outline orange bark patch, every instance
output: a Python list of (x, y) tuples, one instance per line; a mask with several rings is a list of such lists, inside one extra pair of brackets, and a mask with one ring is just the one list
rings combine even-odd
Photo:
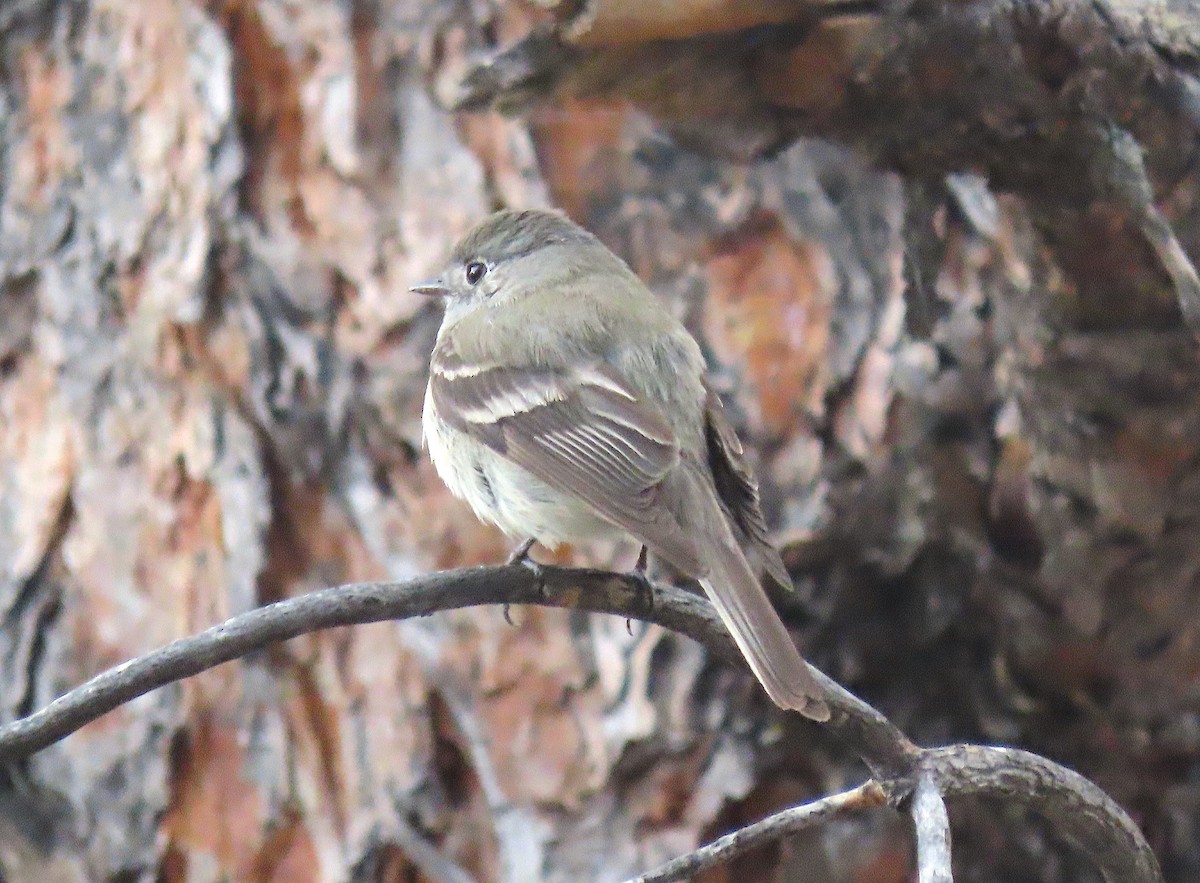
[(698, 750), (657, 764), (639, 781), (636, 787), (640, 812), (639, 822), (642, 830), (651, 830), (687, 824), (689, 813), (689, 806), (697, 791), (697, 781), (702, 775), (706, 752)]
[(470, 621), (477, 624), (472, 632), (460, 631), (462, 639), (445, 649), (444, 664), (458, 672), (475, 670), (483, 696), (478, 709), (483, 728), (495, 749), (491, 753), (503, 792), (516, 803), (551, 802), (560, 806), (579, 806), (585, 796), (602, 786), (609, 769), (601, 729), (587, 724), (595, 719), (596, 693), (584, 690), (587, 680), (565, 613), (528, 608), (513, 611), (519, 626), (512, 628), (495, 623), (495, 615), (476, 614)]
[(43, 50), (31, 48), (21, 57), (20, 70), (26, 92), (27, 137), (13, 139), (14, 154), (12, 187), (18, 192), (22, 192), (31, 207), (46, 208), (50, 197), (58, 187), (64, 171), (75, 164), (74, 152), (64, 121), (67, 117), (65, 106), (72, 96), (69, 70), (57, 66)]
[(6, 562), (10, 574), (22, 579), (32, 573), (42, 559), (55, 533), (55, 525), (66, 502), (75, 467), (75, 435), (62, 413), (62, 403), (55, 394), (56, 368), (33, 355), (19, 361), (16, 368), (0, 386), (0, 457), (4, 463), (3, 480), (8, 483), (0, 497), (10, 495), (22, 503), (12, 508), (10, 559)]
[(705, 314), (705, 331), (721, 362), (745, 365), (757, 392), (763, 429), (772, 436), (781, 437), (791, 432), (798, 417), (819, 414), (826, 386), (825, 355), (828, 345), (833, 283), (828, 255), (814, 243), (793, 241), (779, 225), (768, 221), (766, 228), (747, 231), (722, 243), (706, 267), (712, 284)]
[[(251, 145), (265, 151), (278, 151), (278, 173), (294, 185), (300, 175), (303, 164), (300, 153), (304, 130), (299, 73), (285, 51), (271, 35), (254, 3), (228, 0), (219, 7), (233, 49), (235, 101), (241, 125)], [(252, 151), (248, 159), (246, 192), (254, 198), (267, 171), (265, 158)], [(293, 221), (302, 228), (303, 217), (301, 212)]]
[(784, 50), (765, 50), (756, 61), (754, 73), (756, 85), (767, 100), (781, 106), (816, 112), (832, 110), (845, 100), (845, 91), (854, 70), (854, 64), (863, 44), (876, 29), (878, 17), (854, 19), (844, 19), (823, 23), (800, 45)]
[[(331, 702), (326, 700), (315, 667), (307, 665), (295, 665), (291, 671), (298, 690), (289, 713), (298, 742), (303, 745), (313, 761), (304, 765), (319, 776), (324, 814), (332, 820), (339, 834), (345, 834), (345, 773), (342, 767), (341, 715), (346, 714), (346, 709), (338, 703), (336, 695)], [(325, 636), (311, 636), (310, 646), (323, 644)]]
[(163, 537), (149, 536), (146, 541), (160, 550), (160, 555), (139, 563), (139, 583), (148, 587), (162, 584), (164, 606), (173, 602), (184, 618), (179, 630), (187, 634), (230, 616), (225, 597), (217, 588), (225, 584), (226, 577), (221, 550), (224, 544), (221, 502), (211, 483), (204, 480), (192, 480), (180, 475), (165, 477), (175, 484), (173, 490), (166, 490), (158, 496), (172, 501), (174, 517)]
[(573, 100), (538, 109), (532, 114), (531, 129), (541, 166), (541, 172), (553, 195), (553, 201), (578, 222), (588, 218), (587, 202), (618, 186), (622, 136), (630, 112), (628, 106), (614, 102)]
[(905, 883), (913, 878), (910, 869), (912, 865), (911, 853), (909, 849), (893, 840), (865, 858), (861, 859), (853, 874), (852, 880), (856, 883)]
[(209, 715), (199, 715), (177, 745), (171, 802), (161, 825), (173, 849), (184, 855), (197, 852), (210, 856), (231, 877), (248, 880), (243, 871), (260, 863), (259, 845), (248, 833), (261, 830), (266, 822), (265, 798), (256, 787), (242, 776), (245, 755), (236, 723), (223, 724)]
[(362, 538), (340, 508), (329, 505), (325, 491), (314, 483), (292, 480), (279, 469), (273, 477), (274, 517), (267, 532), (266, 544), (267, 560), (259, 579), (259, 596), (265, 604), (293, 595), (298, 583), (310, 588), (315, 574), (325, 584), (384, 578), (384, 571), (365, 546)]
[(244, 879), (256, 883), (298, 883), (304, 881), (321, 879), (317, 850), (312, 838), (303, 826), (299, 817), (292, 815), (285, 822), (271, 830)]

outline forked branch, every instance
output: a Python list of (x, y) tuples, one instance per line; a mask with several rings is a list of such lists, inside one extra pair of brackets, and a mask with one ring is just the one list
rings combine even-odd
[[(647, 605), (640, 582), (604, 571), (543, 567), (536, 573), (521, 564), (447, 571), (406, 581), (352, 584), (291, 598), (240, 615), (196, 635), (184, 638), (102, 673), (25, 718), (0, 726), (0, 762), (14, 764), (140, 695), (282, 641), (326, 628), (414, 617), (480, 605), (533, 604), (611, 614), (649, 621), (694, 639), (723, 658), (741, 665), (743, 660), (708, 601), (676, 587), (655, 585), (653, 605)], [(1011, 799), (1044, 815), (1062, 834), (1086, 850), (1110, 883), (1155, 883), (1162, 880), (1155, 857), (1135, 824), (1105, 793), (1080, 775), (1026, 751), (966, 745), (920, 750), (881, 713), (817, 671), (833, 714), (826, 726), (836, 740), (862, 758), (874, 778), (855, 789), (777, 814), (679, 859), (640, 880), (675, 880), (741, 852), (847, 812), (884, 804), (912, 807), (921, 861), (932, 869), (921, 881), (949, 880), (949, 836), (942, 799), (969, 794)]]

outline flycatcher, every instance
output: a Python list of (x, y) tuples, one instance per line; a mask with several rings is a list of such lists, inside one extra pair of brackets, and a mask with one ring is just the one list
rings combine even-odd
[(776, 550), (770, 545), (756, 485), (735, 432), (704, 378), (704, 361), (698, 344), (626, 264), (592, 235), (560, 215), (543, 211), (501, 211), (482, 222), (457, 244), (440, 277), (411, 290), (445, 300), (445, 314), (433, 351), (423, 416), (424, 439), (440, 478), (482, 518), (514, 537), (535, 540), (549, 547), (602, 537), (629, 535), (681, 572), (699, 581), (761, 684), (775, 704), (821, 721), (830, 717), (822, 692), (759, 582), (764, 576), (790, 589), (791, 581)]

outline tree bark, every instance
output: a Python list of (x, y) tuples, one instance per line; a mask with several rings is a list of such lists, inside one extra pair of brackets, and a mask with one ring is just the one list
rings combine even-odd
[[(658, 4), (212, 0), (13, 0), (0, 6), (0, 721), (17, 720), (103, 669), (257, 606), (331, 585), (504, 560), (506, 542), (447, 495), (420, 448), (420, 406), (437, 312), (405, 290), (439, 263), (451, 241), (495, 206), (559, 206), (614, 248), (694, 330), (761, 476), (765, 506), (798, 590), (777, 602), (812, 662), (878, 707), (918, 744), (1001, 743), (1048, 755), (1095, 780), (1139, 820), (1172, 882), (1200, 877), (1200, 609), (1200, 374), (1191, 308), (1200, 238), (1197, 132), (1200, 127), (1200, 3), (1174, 2), (815, 2)], [(748, 677), (658, 626), (535, 607), (473, 609), (308, 635), (136, 700), (7, 770), (0, 793), (0, 876), (21, 880), (618, 880), (638, 875), (738, 825), (856, 784), (862, 772), (833, 735), (775, 712)], [(905, 818), (863, 813), (743, 856), (709, 878), (905, 881), (916, 865)], [(958, 879), (1089, 880), (1088, 858), (1021, 813), (950, 799)], [(634, 549), (589, 548), (561, 560), (628, 568)]]

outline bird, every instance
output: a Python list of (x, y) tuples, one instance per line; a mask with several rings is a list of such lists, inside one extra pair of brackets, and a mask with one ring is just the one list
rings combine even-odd
[(706, 364), (698, 342), (624, 262), (592, 234), (557, 211), (508, 209), (490, 215), (458, 240), (436, 279), (411, 286), (413, 292), (443, 300), (446, 309), (432, 350), (423, 414), (423, 440), (440, 479), (482, 519), (522, 542), (517, 556), (524, 556), (535, 541), (548, 548), (606, 538), (632, 538), (643, 547), (638, 566), (644, 567), (647, 550), (701, 585), (758, 681), (775, 704), (821, 722), (831, 716), (824, 693), (764, 590), (764, 579), (791, 589), (789, 573), (769, 539), (756, 482), (735, 429), (705, 376)]

